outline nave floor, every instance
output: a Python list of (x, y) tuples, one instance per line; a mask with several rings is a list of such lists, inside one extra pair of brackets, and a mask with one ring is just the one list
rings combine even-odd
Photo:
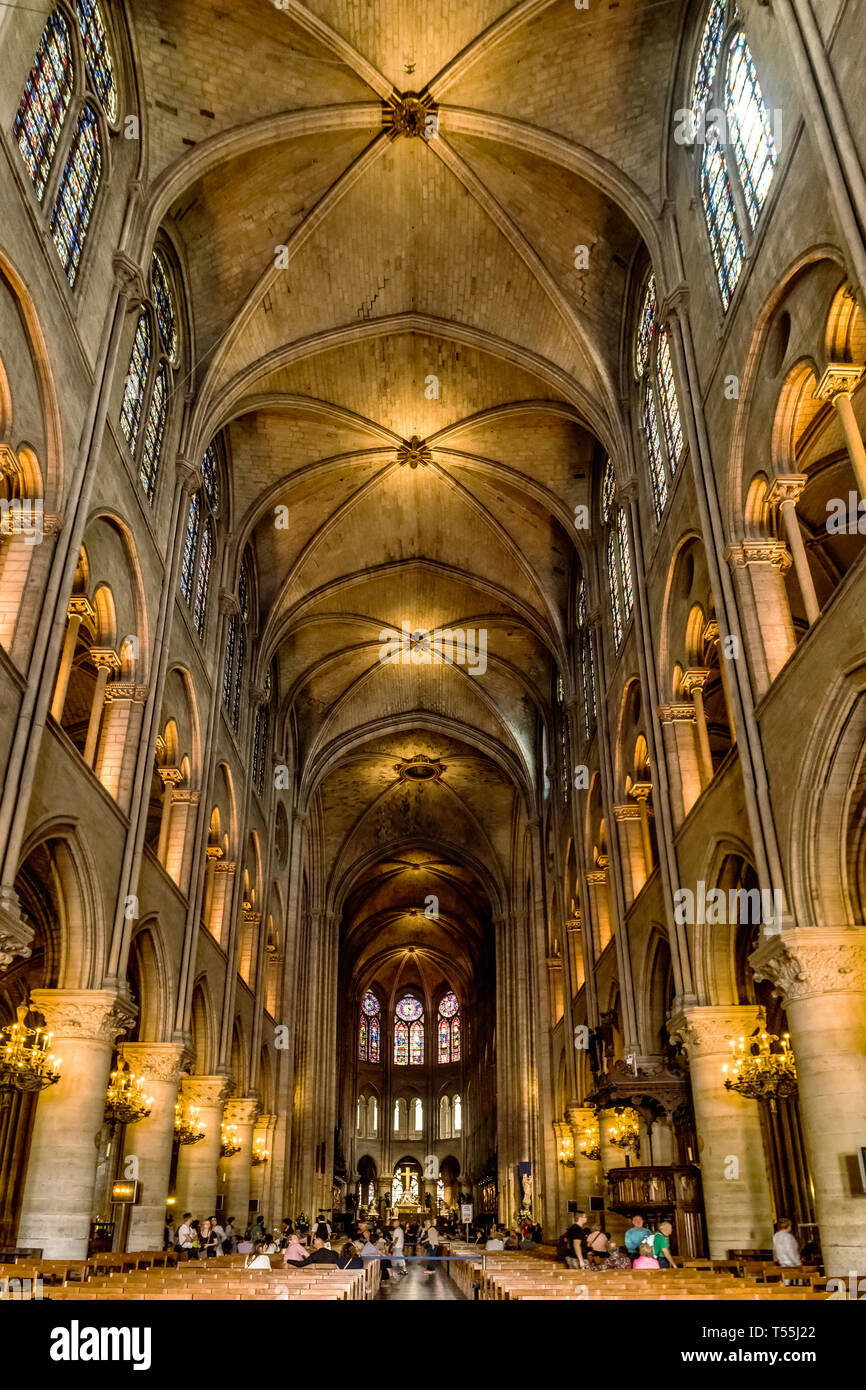
[(395, 1278), (392, 1270), (391, 1278), (381, 1282), (376, 1300), (401, 1301), (466, 1301), (465, 1296), (445, 1272), (444, 1263), (438, 1263), (434, 1273), (426, 1275), (423, 1263), (407, 1261), (407, 1274), (400, 1278)]

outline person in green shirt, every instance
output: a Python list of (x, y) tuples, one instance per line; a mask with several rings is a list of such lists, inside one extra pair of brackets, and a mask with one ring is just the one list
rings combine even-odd
[(670, 1250), (669, 1239), (673, 1229), (671, 1222), (666, 1220), (661, 1222), (653, 1237), (653, 1255), (658, 1260), (660, 1269), (678, 1268)]

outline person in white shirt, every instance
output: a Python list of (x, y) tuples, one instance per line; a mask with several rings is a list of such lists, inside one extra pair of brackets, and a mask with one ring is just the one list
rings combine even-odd
[(773, 1252), (776, 1263), (782, 1266), (790, 1267), (799, 1266), (801, 1262), (799, 1246), (792, 1232), (792, 1222), (787, 1218), (782, 1218), (776, 1222), (776, 1229), (773, 1239)]
[(504, 1242), (499, 1234), (494, 1227), (491, 1231), (490, 1235), (485, 1244), (485, 1250), (489, 1252), (504, 1252), (505, 1247)]
[(403, 1254), (405, 1234), (398, 1218), (394, 1223), (391, 1234), (392, 1263), (395, 1275), (404, 1276), (407, 1272), (406, 1265)]
[(194, 1233), (191, 1223), (191, 1213), (185, 1211), (182, 1222), (177, 1232), (177, 1244), (181, 1250), (189, 1251), (193, 1248), (194, 1238)]

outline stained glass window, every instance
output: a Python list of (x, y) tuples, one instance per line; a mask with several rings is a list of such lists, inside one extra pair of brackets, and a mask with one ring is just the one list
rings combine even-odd
[(634, 600), (633, 585), (626, 516), (623, 508), (617, 508), (617, 526), (624, 606), (626, 619), (632, 614)]
[(410, 1022), (420, 1018), (423, 1012), (422, 1004), (413, 996), (408, 995), (400, 1001), (396, 1007), (397, 1016), (406, 1022)]
[(223, 676), (222, 693), (223, 704), (228, 711), (230, 707), (232, 690), (232, 680), (234, 668), (234, 657), (237, 639), (238, 625), (238, 617), (233, 613), (229, 619), (227, 635), (226, 652)]
[(139, 475), (142, 486), (149, 500), (153, 500), (158, 472), (167, 412), (168, 383), (166, 367), (162, 366), (157, 373), (152, 394), (146, 422)]
[(438, 1032), (439, 1054), (439, 1063), (446, 1063), (450, 1061), (450, 1024), (446, 1019), (440, 1018)]
[(91, 106), (85, 106), (80, 114), (61, 179), (51, 218), (51, 233), (70, 286), (74, 285), (100, 179), (102, 159), (97, 116)]
[(210, 573), (214, 549), (214, 530), (212, 521), (208, 518), (203, 529), (199, 559), (199, 563), (194, 610), (194, 620), (196, 628), (200, 636), (204, 635), (207, 601)]
[(77, 17), (84, 48), (88, 72), (95, 91), (110, 121), (114, 122), (117, 118), (117, 92), (110, 50), (100, 8), (96, 0), (76, 0)]
[(409, 1035), (408, 1025), (400, 1020), (396, 1021), (394, 1035), (394, 1065), (408, 1065), (409, 1047), (408, 1039)]
[(264, 708), (260, 706), (256, 709), (253, 744), (252, 781), (261, 795), (260, 781), (262, 749), (261, 745)]
[(232, 726), (237, 733), (239, 727), (241, 696), (245, 663), (247, 640), (245, 627), (241, 627), (238, 635), (237, 654), (237, 663), (231, 713)]
[(129, 444), (130, 450), (134, 453), (137, 440), (151, 354), (151, 334), (149, 312), (143, 308), (138, 319), (125, 384), (120, 420), (122, 431)]
[(727, 0), (714, 0), (707, 17), (696, 67), (693, 94), (693, 106), (696, 116), (710, 99), (713, 88), (723, 36)]
[(596, 706), (594, 676), (594, 668), (592, 661), (591, 635), (587, 629), (587, 593), (585, 579), (582, 577), (578, 586), (577, 599), (577, 618), (579, 630), (579, 652), (581, 679), (584, 707), (585, 738), (589, 739), (596, 716)]
[(263, 796), (267, 753), (269, 737), (270, 713), (267, 704), (261, 712), (262, 716), (260, 731), (259, 770), (256, 784), (259, 795)]
[(654, 396), (651, 383), (648, 383), (644, 399), (644, 409), (643, 420), (649, 458), (653, 496), (657, 520), (661, 518), (667, 500), (668, 486), (659, 433)]
[(654, 275), (652, 273), (647, 284), (639, 317), (635, 341), (635, 370), (638, 378), (643, 377), (649, 364), (652, 342), (655, 326), (657, 307)]
[(615, 481), (613, 467), (609, 457), (606, 462), (603, 474), (601, 492), (601, 521), (606, 524), (610, 521), (615, 489)]
[(452, 1110), (452, 1123), (454, 1135), (460, 1134), (462, 1127), (462, 1103), (460, 1095), (456, 1094), (453, 1099)]
[(210, 506), (213, 512), (217, 513), (219, 509), (219, 483), (217, 458), (214, 446), (210, 445), (205, 451), (202, 462), (202, 472), (204, 489)]
[(378, 998), (371, 990), (367, 990), (362, 1000), (359, 1027), (359, 1060), (376, 1064), (380, 1062), (380, 1006)]
[(742, 269), (744, 249), (736, 214), (729, 174), (723, 153), (717, 138), (713, 137), (705, 142), (701, 170), (701, 192), (720, 292), (724, 307), (728, 307)]
[(682, 450), (682, 431), (672, 365), (669, 334), (666, 327), (660, 334), (658, 345), (657, 378), (662, 409), (662, 415), (671, 469), (675, 472)]
[(68, 27), (61, 13), (56, 10), (48, 19), (19, 106), (12, 129), (38, 198), (42, 199), (71, 97), (73, 84), (73, 62)]
[(155, 252), (152, 259), (151, 281), (153, 298), (160, 335), (167, 355), (173, 360), (177, 355), (178, 339), (174, 302), (169, 275), (159, 254)]
[(411, 1024), (410, 1029), (410, 1064), (415, 1065), (422, 1065), (424, 1058), (424, 1050), (423, 1023), (419, 1021)]
[(445, 995), (440, 1003), (438, 1013), (438, 1055), (440, 1064), (460, 1061), (460, 1034), (459, 1003), (454, 993), (450, 992)]
[(249, 619), (249, 577), (245, 566), (243, 566), (239, 578), (238, 595), (241, 617), (245, 623)]
[(608, 534), (607, 549), (607, 561), (612, 623), (615, 647), (619, 649), (623, 638), (623, 623), (617, 576), (616, 551), (616, 543), (613, 531)]
[(183, 596), (187, 603), (191, 601), (196, 554), (198, 543), (201, 507), (199, 494), (195, 493), (190, 500), (182, 561), (180, 588)]
[(727, 59), (725, 106), (728, 123), (728, 140), (732, 142), (751, 227), (755, 227), (772, 181), (777, 161), (777, 154), (766, 108), (749, 46), (744, 33), (740, 31), (734, 38)]

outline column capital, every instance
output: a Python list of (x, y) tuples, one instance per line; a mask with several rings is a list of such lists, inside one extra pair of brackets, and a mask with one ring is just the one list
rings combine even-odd
[(139, 704), (146, 703), (150, 687), (132, 682), (125, 682), (113, 681), (107, 685), (105, 692), (105, 701), (109, 704), (114, 701), (129, 700)]
[(852, 363), (829, 363), (826, 368), (820, 380), (814, 388), (813, 394), (816, 399), (833, 401), (838, 395), (850, 395), (860, 381), (863, 371), (862, 367)]
[(20, 473), (21, 468), (20, 462), (16, 453), (8, 443), (0, 443), (0, 477), (15, 477)]
[(208, 846), (206, 849), (206, 861), (220, 861), (224, 856), (224, 852), (222, 848), (218, 846)]
[(705, 685), (709, 677), (710, 673), (709, 668), (690, 668), (683, 672), (681, 680), (683, 689), (686, 694), (692, 695), (695, 690), (702, 692)]
[(788, 501), (797, 502), (808, 480), (808, 474), (780, 474), (773, 477), (766, 495), (766, 502), (772, 506)]
[(226, 1075), (203, 1076), (183, 1077), (182, 1082), (183, 1097), (185, 1102), (201, 1107), (213, 1108), (222, 1106), (231, 1095), (234, 1088), (234, 1083), (231, 1077)]
[(90, 656), (97, 668), (105, 668), (109, 670), (119, 670), (121, 666), (121, 662), (119, 656), (112, 648), (102, 647), (90, 647)]
[(95, 609), (89, 599), (84, 595), (72, 595), (69, 599), (67, 609), (68, 616), (78, 616), (95, 624), (96, 618), (96, 614)]
[(156, 769), (165, 789), (170, 786), (176, 786), (184, 779), (184, 774), (180, 768), (168, 766), (161, 766)]
[(586, 878), (587, 884), (592, 886), (605, 884), (608, 880), (607, 868), (600, 868), (602, 869), (593, 870), (586, 873)]
[(630, 794), (637, 803), (647, 803), (652, 795), (653, 789), (653, 785), (651, 781), (631, 783)]
[(670, 1017), (667, 1026), (669, 1037), (681, 1041), (692, 1060), (697, 1056), (729, 1055), (730, 1049), (730, 1039), (749, 1035), (764, 1022), (763, 1011), (758, 1005), (730, 1006), (697, 1006), (684, 1008)]
[(25, 960), (30, 957), (32, 950), (31, 945), (35, 932), (22, 917), (19, 901), (13, 887), (3, 884), (0, 888), (0, 972), (6, 969), (17, 955)]
[(215, 870), (218, 873), (234, 874), (237, 869), (237, 861), (229, 861), (221, 859), (216, 861)]
[(774, 994), (787, 1004), (818, 995), (866, 992), (866, 930), (862, 927), (812, 927), (798, 926), (784, 929), (776, 935), (765, 935), (749, 959), (757, 979), (767, 979), (775, 985)]
[(240, 606), (239, 601), (235, 593), (224, 588), (220, 588), (219, 593), (219, 609), (222, 614), (229, 617), (239, 615), (240, 611)]
[(633, 802), (616, 805), (612, 807), (614, 818), (617, 822), (623, 822), (632, 821), (636, 822), (640, 820), (640, 811), (638, 805)]
[(682, 281), (669, 291), (662, 301), (659, 307), (659, 318), (662, 323), (666, 321), (673, 315), (684, 316), (689, 312), (690, 294), (688, 283)]
[(678, 702), (665, 705), (660, 705), (657, 709), (658, 718), (662, 724), (687, 723), (694, 723), (696, 719), (695, 709), (692, 703)]
[(146, 298), (146, 278), (142, 267), (122, 250), (116, 249), (112, 257), (112, 267), (114, 272), (115, 282), (119, 290), (127, 295), (132, 306), (136, 306)]
[(185, 1051), (184, 1045), (179, 1043), (123, 1043), (118, 1050), (131, 1071), (146, 1081), (172, 1082), (176, 1087), (180, 1077)]
[(133, 1024), (137, 1015), (137, 1009), (128, 999), (110, 989), (37, 989), (31, 993), (31, 1007), (43, 1015), (47, 1029), (57, 1041), (61, 1039), (76, 1039), (114, 1043), (119, 1034), (127, 1031)]
[(188, 495), (194, 493), (202, 484), (201, 465), (182, 453), (178, 453), (175, 462), (175, 476), (183, 491)]
[(783, 541), (770, 538), (743, 539), (745, 540), (725, 547), (724, 557), (731, 569), (739, 569), (758, 564), (771, 565), (784, 573), (791, 567), (792, 558), (788, 549)]
[(200, 803), (201, 797), (201, 791), (197, 789), (174, 786), (171, 792), (171, 797), (172, 805), (186, 804), (187, 805), (196, 806)]
[(260, 1112), (260, 1100), (255, 1097), (244, 1097), (227, 1100), (224, 1110), (224, 1120), (227, 1125), (254, 1125)]

